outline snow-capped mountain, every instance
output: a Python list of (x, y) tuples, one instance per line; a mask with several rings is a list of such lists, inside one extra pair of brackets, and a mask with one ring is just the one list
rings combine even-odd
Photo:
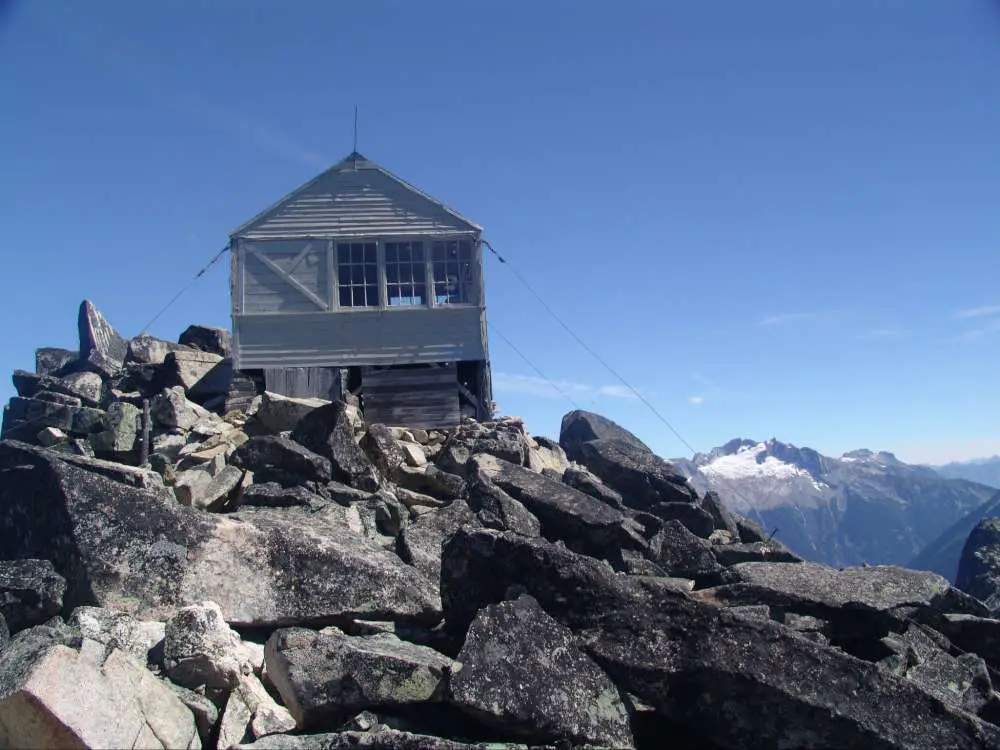
[(833, 565), (879, 564), (905, 564), (943, 531), (995, 494), (995, 489), (964, 480), (945, 479), (928, 467), (904, 464), (891, 453), (859, 449), (835, 458), (773, 439), (763, 442), (738, 438), (690, 460), (680, 459), (673, 461), (699, 491), (714, 490), (732, 510), (759, 521), (780, 540), (805, 558)]

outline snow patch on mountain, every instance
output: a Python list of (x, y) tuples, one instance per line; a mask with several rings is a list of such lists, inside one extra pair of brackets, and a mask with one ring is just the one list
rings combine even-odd
[(711, 478), (742, 480), (757, 478), (788, 480), (799, 478), (806, 479), (818, 490), (822, 490), (825, 485), (817, 481), (805, 470), (768, 454), (768, 446), (762, 442), (755, 445), (742, 447), (734, 454), (719, 456), (699, 469)]

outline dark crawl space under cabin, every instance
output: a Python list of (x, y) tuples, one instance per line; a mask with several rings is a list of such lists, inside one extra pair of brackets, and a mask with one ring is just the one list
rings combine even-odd
[(355, 152), (235, 229), (230, 238), (234, 369), (253, 380), (257, 388), (289, 396), (335, 399), (359, 397), (367, 421), (410, 427), (434, 428), (453, 426), (465, 416), (489, 420), (493, 411), (486, 327), (481, 227)]

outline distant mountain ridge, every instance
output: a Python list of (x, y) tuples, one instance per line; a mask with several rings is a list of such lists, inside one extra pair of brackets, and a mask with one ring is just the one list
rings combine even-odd
[(997, 488), (1000, 488), (1000, 456), (994, 456), (987, 458), (983, 458), (961, 462), (955, 462), (933, 467), (941, 475), (948, 478), (954, 478), (965, 479)]
[(836, 458), (774, 439), (762, 442), (738, 437), (708, 452), (673, 461), (699, 491), (714, 490), (732, 510), (759, 521), (789, 547), (806, 558), (831, 565), (906, 564), (949, 527), (986, 502), (997, 490), (968, 480), (944, 478), (931, 467), (905, 464), (889, 452), (858, 449)]

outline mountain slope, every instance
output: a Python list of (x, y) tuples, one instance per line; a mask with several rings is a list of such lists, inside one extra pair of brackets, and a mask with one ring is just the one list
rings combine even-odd
[(933, 468), (941, 475), (948, 478), (965, 479), (1000, 489), (1000, 456), (993, 457), (963, 462), (954, 462)]
[(760, 521), (769, 531), (776, 529), (775, 536), (805, 558), (832, 565), (903, 564), (909, 561), (945, 529), (984, 503), (996, 492), (993, 488), (963, 480), (943, 478), (928, 467), (904, 464), (890, 453), (859, 450), (834, 458), (772, 439), (765, 442), (737, 439), (708, 453), (674, 462), (699, 491), (715, 490), (732, 510)]
[(962, 551), (968, 537), (979, 521), (985, 518), (1000, 516), (1000, 492), (996, 492), (991, 498), (955, 523), (927, 545), (919, 554), (905, 565), (910, 568), (933, 571), (945, 577), (950, 581), (955, 581)]

